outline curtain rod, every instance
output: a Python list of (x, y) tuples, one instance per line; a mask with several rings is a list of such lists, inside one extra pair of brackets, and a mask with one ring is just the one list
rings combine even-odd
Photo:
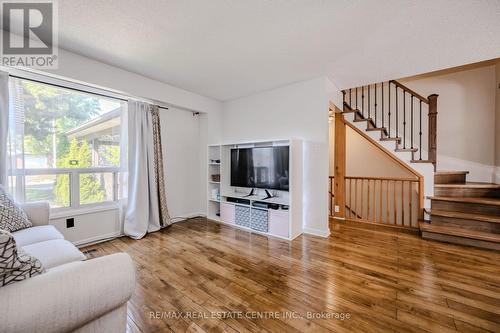
[[(25, 77), (20, 76), (11, 74), (9, 74), (9, 77), (17, 78), (20, 79), (34, 82), (53, 86), (60, 88), (67, 89), (79, 92), (96, 95), (99, 96), (118, 100), (126, 102), (130, 101), (127, 99), (96, 92), (88, 91), (81, 89), (66, 86), (54, 83), (45, 82), (43, 81)], [(160, 106), (161, 105), (156, 105), (159, 109), (163, 109), (168, 110), (168, 107)]]

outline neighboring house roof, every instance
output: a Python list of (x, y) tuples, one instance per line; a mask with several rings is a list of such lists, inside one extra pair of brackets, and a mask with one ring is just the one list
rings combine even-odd
[(70, 140), (74, 138), (79, 139), (90, 139), (100, 137), (104, 134), (109, 134), (109, 130), (119, 127), (121, 122), (121, 108), (117, 108), (83, 124), (77, 127), (66, 132), (65, 134), (68, 138)]

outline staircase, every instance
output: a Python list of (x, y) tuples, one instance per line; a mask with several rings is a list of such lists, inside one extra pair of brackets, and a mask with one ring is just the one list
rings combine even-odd
[[(395, 80), (353, 88), (342, 91), (343, 95), (343, 108), (342, 113), (345, 119), (361, 130), (366, 131), (369, 137), (377, 141), (387, 151), (421, 175), (424, 181), (423, 194), (427, 197), (433, 195), (434, 187), (434, 175), (437, 159), (437, 101), (438, 95), (434, 94), (426, 98)], [(430, 200), (426, 199), (423, 207), (430, 207)]]
[(430, 221), (420, 223), (421, 234), (423, 238), (490, 249), (500, 250), (500, 184), (472, 183), (466, 181), (468, 171), (442, 171), (435, 174), (435, 194), (431, 197)]
[(395, 80), (391, 81), (343, 90), (343, 117), (361, 131), (365, 131), (370, 138), (377, 141), (388, 152), (414, 170), (424, 179), (424, 197), (422, 220), (419, 225), (422, 238), (491, 249), (500, 250), (500, 185), (495, 184), (466, 182), (468, 171), (436, 171), (437, 155), (437, 95), (433, 94), (426, 98)]

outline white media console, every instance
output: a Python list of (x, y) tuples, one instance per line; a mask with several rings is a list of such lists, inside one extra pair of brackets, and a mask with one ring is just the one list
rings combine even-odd
[[(302, 234), (302, 177), (303, 149), (302, 140), (296, 139), (288, 139), (286, 140), (279, 140), (256, 142), (233, 143), (208, 146), (208, 181), (207, 190), (208, 206), (207, 217), (211, 220), (264, 235), (268, 235), (284, 239), (291, 240)], [(266, 195), (264, 189), (255, 189), (253, 196), (248, 196), (251, 190), (250, 188), (231, 187), (230, 176), (230, 155), (231, 149), (240, 148), (269, 147), (270, 146), (289, 146), (289, 191), (267, 190), (273, 194), (273, 198), (265, 199)], [(275, 204), (273, 208), (259, 207), (253, 204), (260, 203)], [(221, 175), (218, 180), (214, 175)]]

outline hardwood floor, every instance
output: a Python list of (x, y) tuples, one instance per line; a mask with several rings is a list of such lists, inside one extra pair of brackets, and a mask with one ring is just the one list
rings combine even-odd
[[(129, 252), (137, 266), (137, 289), (129, 302), (128, 319), (128, 332), (210, 332), (217, 331), (240, 332), (443, 332), (500, 332), (500, 253), (498, 252), (422, 240), (417, 236), (390, 230), (367, 229), (363, 225), (331, 223), (332, 235), (328, 238), (301, 236), (292, 242), (269, 238), (218, 224), (201, 217), (176, 224), (169, 228), (136, 241), (124, 237), (84, 249), (98, 249), (89, 256), (99, 256), (120, 251)], [(345, 320), (310, 317), (311, 313), (320, 316), (350, 315)], [(183, 317), (168, 318), (169, 311), (187, 312)]]

